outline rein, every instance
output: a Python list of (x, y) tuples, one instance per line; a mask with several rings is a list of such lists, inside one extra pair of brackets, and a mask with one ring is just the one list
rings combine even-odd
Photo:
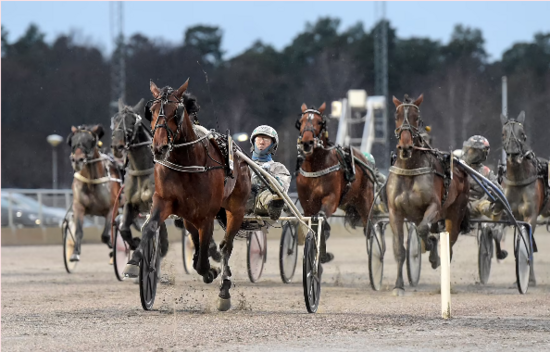
[[(111, 177), (109, 167), (104, 167), (107, 172), (107, 176), (101, 177), (102, 178), (92, 179), (88, 178), (80, 174), (80, 172), (75, 172), (74, 174), (74, 178), (82, 182), (89, 184), (100, 184), (110, 182), (115, 182), (122, 183), (121, 179)], [(104, 154), (100, 154), (100, 157), (89, 161), (86, 161), (85, 164), (87, 165), (100, 161), (105, 160), (109, 160)]]

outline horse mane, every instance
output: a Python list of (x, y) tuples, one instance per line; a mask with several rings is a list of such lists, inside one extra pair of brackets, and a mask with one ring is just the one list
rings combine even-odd
[(407, 95), (409, 94), (405, 94), (404, 96), (403, 103), (411, 103), (413, 102), (411, 98)]

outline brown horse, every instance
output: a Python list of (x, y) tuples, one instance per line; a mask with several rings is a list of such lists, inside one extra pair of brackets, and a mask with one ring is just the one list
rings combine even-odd
[[(524, 129), (525, 114), (522, 110), (517, 119), (509, 119), (505, 116), (501, 114), (501, 121), (503, 125), (502, 135), (503, 147), (507, 155), (506, 162), (506, 173), (502, 183), (505, 195), (510, 205), (514, 218), (531, 224), (534, 235), (538, 215), (550, 216), (550, 203), (547, 198), (549, 190), (545, 183), (544, 177), (540, 171), (547, 165), (547, 161), (537, 158), (526, 142), (526, 136)], [(531, 260), (529, 286), (536, 286), (533, 262)]]
[[(374, 195), (374, 176), (369, 170), (372, 166), (358, 150), (351, 148), (355, 161), (351, 161), (350, 155), (338, 146), (329, 146), (328, 133), (326, 129), (326, 118), (322, 115), (326, 107), (324, 102), (318, 109), (308, 108), (304, 103), (301, 108), (302, 112), (296, 124), (300, 132), (298, 147), (305, 157), (297, 175), (296, 181), (299, 200), (304, 210), (304, 216), (312, 216), (318, 214), (328, 219), (338, 208), (345, 210), (347, 219), (354, 227), (360, 220), (367, 230), (368, 218)], [(324, 222), (324, 235), (321, 239), (321, 262), (326, 263), (333, 258), (332, 254), (326, 252), (326, 240), (330, 235), (330, 227), (328, 222)], [(357, 166), (355, 176), (350, 169), (354, 162)]]
[(390, 223), (394, 235), (393, 240), (394, 255), (398, 264), (397, 278), (393, 294), (398, 295), (404, 294), (403, 267), (406, 255), (404, 244), (404, 236), (403, 225), (405, 218), (417, 225), (418, 233), (426, 245), (426, 249), (430, 251), (430, 261), (434, 269), (439, 266), (438, 241), (435, 236), (428, 236), (433, 224), (436, 228), (440, 219), (445, 219), (446, 231), (450, 233), (451, 250), (458, 237), (460, 230), (467, 231), (467, 207), (469, 191), (469, 182), (465, 172), (456, 167), (450, 167), (449, 156), (431, 148), (424, 140), (420, 133), (421, 119), (419, 107), (423, 100), (423, 94), (417, 99), (413, 101), (406, 96), (403, 102), (393, 97), (393, 101), (396, 107), (395, 119), (398, 156), (395, 165), (391, 167), (386, 186)]
[(67, 138), (67, 144), (72, 148), (71, 159), (72, 166), (75, 172), (72, 186), (73, 196), (73, 210), (76, 227), (76, 239), (74, 251), (69, 261), (79, 261), (80, 257), (83, 232), (82, 226), (85, 214), (106, 217), (105, 226), (100, 239), (111, 248), (110, 239), (110, 227), (112, 214), (121, 186), (121, 175), (113, 160), (99, 151), (98, 145), (104, 133), (102, 125), (94, 126), (86, 126), (72, 127), (71, 132)]
[[(185, 226), (191, 234), (195, 249), (193, 266), (206, 283), (211, 283), (219, 273), (219, 269), (210, 266), (208, 257), (209, 245), (213, 232), (213, 221), (217, 214), (224, 210), (227, 221), (226, 235), (220, 245), (222, 252), (222, 280), (218, 303), (218, 310), (226, 310), (230, 308), (230, 301), (231, 273), (228, 263), (233, 247), (233, 240), (241, 225), (245, 212), (245, 205), (251, 189), (249, 169), (244, 161), (235, 156), (234, 161), (234, 168), (230, 177), (226, 160), (213, 136), (219, 137), (221, 135), (194, 126), (189, 114), (196, 114), (199, 108), (196, 99), (185, 93), (188, 86), (188, 79), (177, 91), (169, 87), (159, 89), (151, 80), (150, 89), (154, 98), (146, 108), (145, 117), (150, 120), (153, 133), (152, 149), (155, 160), (155, 189), (150, 216), (142, 230), (142, 242), (127, 265), (125, 272), (129, 277), (137, 277), (143, 244), (152, 238), (160, 225), (172, 214), (184, 218)], [(167, 253), (167, 238), (161, 236), (161, 257)]]

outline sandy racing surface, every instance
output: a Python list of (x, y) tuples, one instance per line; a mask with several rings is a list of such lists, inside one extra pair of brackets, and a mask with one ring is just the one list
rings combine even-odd
[[(2, 351), (285, 351), (366, 350), (389, 351), (484, 350), (493, 351), (550, 350), (550, 255), (550, 235), (540, 227), (537, 232), (539, 252), (535, 258), (538, 286), (529, 288), (527, 295), (520, 295), (513, 284), (515, 277), (513, 254), (498, 265), (494, 259), (489, 285), (478, 285), (476, 239), (472, 236), (461, 236), (455, 248), (451, 271), (453, 320), (445, 321), (440, 318), (439, 271), (430, 268), (427, 256), (423, 257), (420, 283), (417, 288), (407, 287), (405, 297), (392, 297), (391, 292), (396, 275), (396, 265), (392, 253), (391, 236), (386, 237), (388, 248), (384, 271), (384, 289), (377, 293), (369, 285), (365, 241), (361, 235), (332, 236), (327, 245), (337, 258), (325, 266), (320, 308), (318, 314), (307, 314), (303, 299), (301, 257), (292, 284), (284, 285), (279, 278), (278, 255), (279, 241), (268, 241), (268, 258), (260, 283), (250, 284), (246, 271), (246, 243), (238, 240), (231, 262), (236, 286), (232, 290), (233, 308), (224, 314), (215, 309), (219, 280), (207, 286), (198, 275), (184, 275), (181, 254), (181, 243), (173, 243), (161, 268), (174, 284), (159, 285), (154, 311), (146, 312), (141, 309), (138, 286), (131, 282), (118, 282), (108, 261), (108, 249), (103, 245), (84, 245), (77, 273), (69, 275), (64, 270), (61, 246), (2, 247)], [(508, 237), (505, 247), (512, 254), (512, 240)]]

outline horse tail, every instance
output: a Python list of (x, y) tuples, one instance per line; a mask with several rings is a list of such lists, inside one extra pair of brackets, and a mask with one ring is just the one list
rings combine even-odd
[(466, 207), (464, 215), (460, 224), (460, 233), (465, 234), (469, 233), (470, 231), (470, 211), (468, 207)]
[(352, 230), (353, 228), (354, 230), (361, 220), (361, 216), (355, 207), (351, 205), (349, 205), (346, 209), (345, 213), (344, 226), (346, 227), (351, 226)]

